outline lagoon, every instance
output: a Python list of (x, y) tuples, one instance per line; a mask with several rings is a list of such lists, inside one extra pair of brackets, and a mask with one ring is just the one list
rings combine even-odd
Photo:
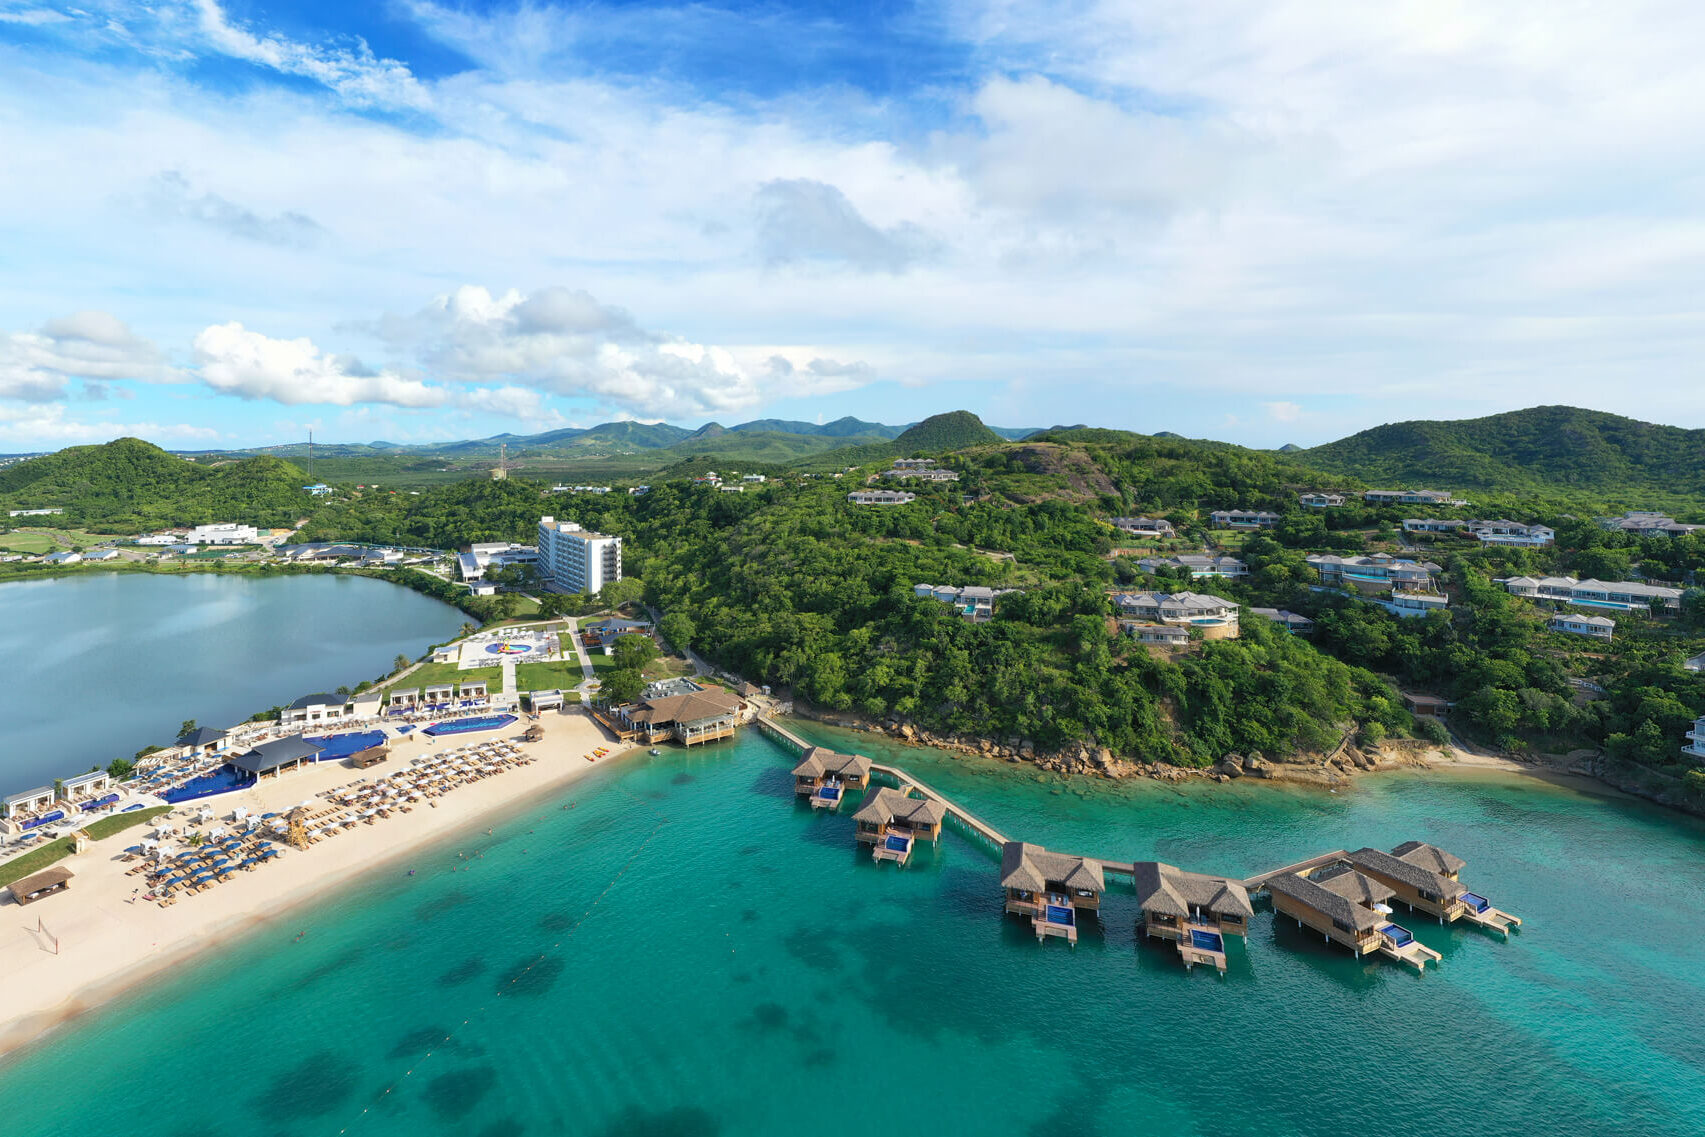
[(370, 578), (328, 575), (262, 577), (225, 574), (90, 573), (71, 577), (0, 584), (0, 655), (9, 665), (5, 681), (5, 745), (0, 747), (0, 784), (9, 792), (37, 786), (130, 756), (146, 744), (170, 744), (185, 718), (224, 728), (272, 706), (386, 674), (398, 653), (415, 658), (429, 645), (450, 638), (466, 618), (457, 609), (403, 587)]
[(1247, 783), (1171, 785), (1070, 780), (795, 723), (812, 740), (894, 759), (1007, 831), (1066, 849), (1243, 875), (1329, 848), (1428, 838), (1466, 858), (1465, 880), (1528, 922), (1508, 943), (1478, 931), (1399, 917), (1445, 961), (1422, 977), (1389, 961), (1358, 960), (1258, 908), (1248, 945), (1232, 941), (1230, 973), (1184, 972), (1170, 946), (1136, 943), (1134, 895), (1117, 883), (1075, 952), (1002, 915), (995, 857), (951, 832), (901, 871), (853, 848), (851, 809), (826, 817), (793, 801), (789, 753), (750, 729), (732, 743), (627, 758), (578, 785), (274, 921), (51, 1036), (0, 1067), (0, 1110), (10, 1133), (166, 1137), (206, 1133), (429, 1135), (860, 1135), (887, 1127), (973, 1134), (1336, 1135), (1365, 1125), (1424, 1134), (1705, 1132), (1705, 825), (1676, 814), (1506, 774), (1396, 774), (1365, 778), (1342, 795)]

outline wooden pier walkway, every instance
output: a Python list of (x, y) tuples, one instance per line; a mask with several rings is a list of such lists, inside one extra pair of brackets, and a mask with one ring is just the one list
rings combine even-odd
[[(992, 845), (997, 852), (1012, 839), (1003, 832), (897, 765), (872, 762), (872, 774), (879, 774), (901, 786), (908, 786), (945, 807), (947, 814), (967, 833)], [(1251, 893), (1260, 891), (1272, 878), (1290, 873), (1305, 873), (1347, 858), (1347, 850), (1338, 849), (1244, 879), (1241, 883)], [(761, 716), (755, 722), (761, 731), (801, 754), (813, 745), (771, 719)], [(1104, 874), (1134, 878), (1134, 863), (1113, 861), (1094, 857), (1102, 866)]]

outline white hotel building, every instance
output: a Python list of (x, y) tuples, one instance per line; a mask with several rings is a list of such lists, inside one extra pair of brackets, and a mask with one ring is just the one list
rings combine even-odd
[(575, 523), (541, 517), (537, 532), (538, 562), (540, 574), (554, 591), (577, 593), (596, 593), (608, 584), (622, 579), (621, 538), (587, 531)]

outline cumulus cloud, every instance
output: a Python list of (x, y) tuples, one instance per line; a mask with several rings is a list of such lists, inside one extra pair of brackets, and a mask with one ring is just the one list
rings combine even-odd
[(193, 344), (202, 381), (217, 392), (247, 399), (265, 399), (288, 405), (321, 404), (348, 406), (359, 403), (376, 403), (415, 408), (437, 407), (449, 400), (445, 390), (389, 371), (374, 372), (323, 353), (307, 338), (280, 340), (247, 329), (236, 321), (207, 327), (196, 336)]
[(140, 437), (155, 441), (218, 441), (222, 436), (218, 431), (208, 427), (184, 423), (137, 422), (125, 423), (96, 420), (78, 420), (70, 418), (64, 405), (55, 403), (42, 405), (0, 406), (0, 439), (34, 450), (58, 445), (103, 442), (122, 437)]
[(1302, 407), (1297, 403), (1289, 401), (1269, 401), (1262, 404), (1267, 413), (1269, 418), (1277, 422), (1287, 423), (1296, 421), (1302, 417), (1303, 411)]
[(309, 216), (296, 211), (285, 211), (268, 217), (211, 192), (196, 193), (181, 172), (169, 170), (157, 174), (150, 182), (143, 196), (143, 207), (155, 217), (168, 220), (181, 220), (207, 226), (231, 236), (264, 244), (295, 248), (309, 248), (325, 234), (323, 228)]
[(91, 310), (48, 321), (38, 332), (0, 335), (0, 398), (37, 402), (59, 399), (66, 394), (68, 379), (77, 378), (96, 383), (118, 380), (140, 380), (148, 382), (174, 382), (184, 378), (182, 372), (168, 364), (159, 350), (109, 313)]
[(258, 34), (231, 20), (216, 0), (195, 0), (200, 30), (209, 45), (227, 56), (286, 74), (318, 81), (355, 106), (424, 109), (431, 101), (426, 91), (404, 62), (376, 57), (365, 42), (358, 40), (348, 46), (318, 46), (298, 42), (276, 33)]
[(761, 254), (768, 263), (836, 262), (867, 271), (899, 272), (931, 251), (933, 243), (921, 228), (908, 222), (882, 230), (865, 219), (837, 186), (806, 178), (768, 180), (756, 190), (755, 201), (758, 212), (758, 237)]

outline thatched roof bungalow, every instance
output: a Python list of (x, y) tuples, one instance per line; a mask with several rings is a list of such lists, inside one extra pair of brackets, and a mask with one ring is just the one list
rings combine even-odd
[(1075, 946), (1077, 938), (1077, 910), (1098, 910), (1105, 885), (1103, 865), (1093, 858), (1051, 852), (1040, 846), (1022, 842), (1006, 842), (1002, 852), (1001, 884), (1006, 893), (1005, 912), (1030, 918), (1038, 940), (1057, 934)]

